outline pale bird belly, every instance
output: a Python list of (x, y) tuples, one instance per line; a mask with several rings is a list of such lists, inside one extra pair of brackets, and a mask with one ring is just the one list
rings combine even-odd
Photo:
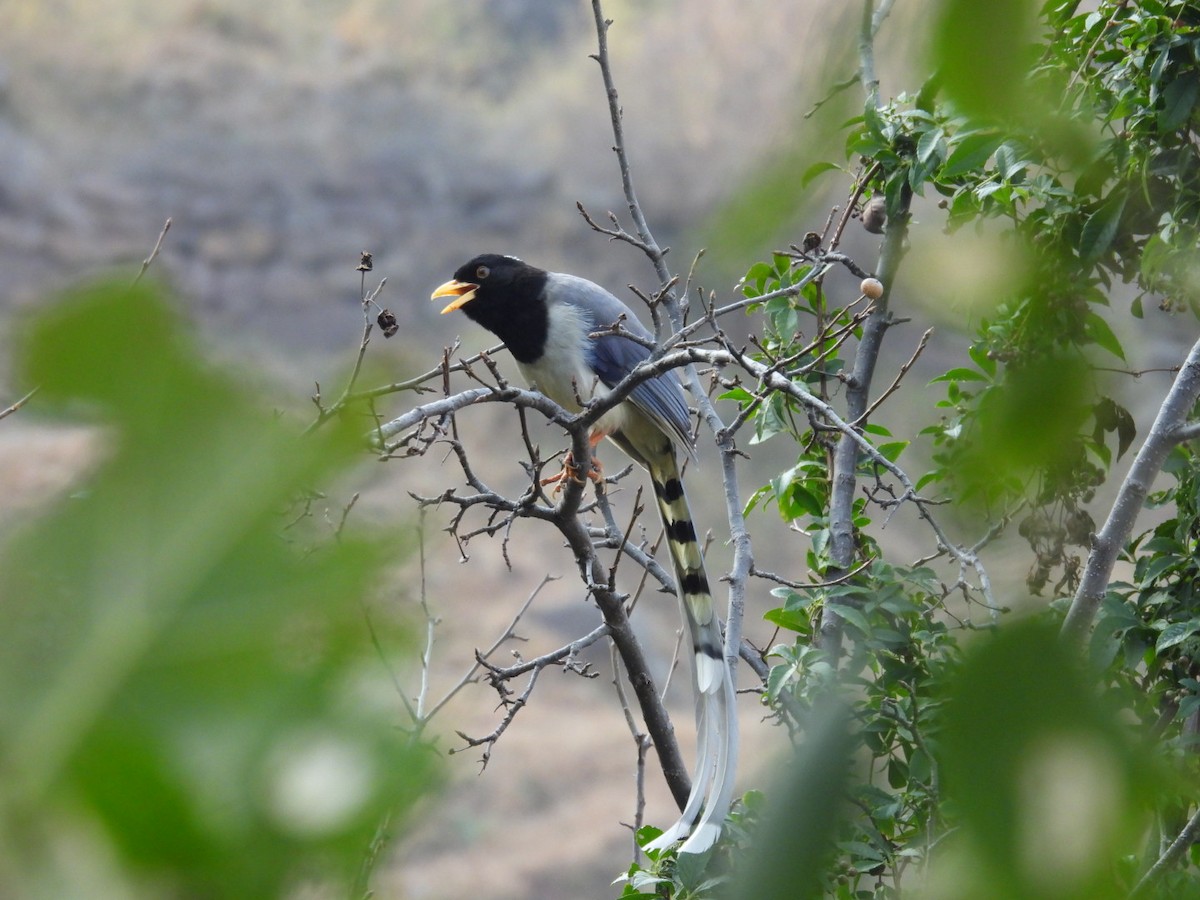
[[(534, 364), (519, 364), (519, 369), (529, 384), (569, 412), (576, 413), (582, 409), (580, 401), (586, 403), (595, 397), (605, 397), (609, 392), (608, 387), (582, 365), (572, 365), (571, 361), (563, 358), (555, 359), (548, 354)], [(592, 428), (593, 433), (610, 434), (623, 428), (628, 418), (628, 403), (620, 403), (614, 408), (606, 412)]]

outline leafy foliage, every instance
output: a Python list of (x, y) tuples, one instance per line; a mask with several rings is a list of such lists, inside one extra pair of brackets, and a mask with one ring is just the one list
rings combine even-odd
[[(772, 646), (764, 699), (785, 721), (805, 721), (831, 692), (846, 704), (854, 766), (844, 791), (849, 805), (827, 828), (835, 851), (817, 886), (795, 894), (853, 898), (921, 895), (991, 897), (1124, 897), (1136, 889), (1183, 897), (1200, 890), (1200, 870), (1185, 856), (1151, 886), (1137, 884), (1192, 810), (1170, 768), (1194, 784), (1200, 703), (1198, 569), (1200, 466), (1189, 446), (1177, 447), (1165, 470), (1175, 482), (1150, 497), (1162, 519), (1126, 548), (1132, 579), (1111, 584), (1086, 671), (1055, 635), (1059, 602), (1022, 624), (1007, 622), (979, 589), (931, 564), (938, 554), (907, 567), (884, 562), (871, 520), (896, 506), (882, 462), (902, 459), (911, 436), (931, 441), (933, 468), (915, 485), (965, 509), (985, 528), (980, 547), (1014, 523), (1033, 556), (1026, 583), (1031, 594), (1070, 595), (1094, 538), (1096, 495), (1137, 440), (1134, 416), (1112, 396), (1112, 374), (1129, 364), (1110, 303), (1119, 285), (1128, 285), (1135, 321), (1153, 307), (1173, 316), (1197, 309), (1196, 251), (1200, 228), (1200, 171), (1195, 126), (1200, 88), (1200, 14), (1193, 4), (1135, 0), (1082, 10), (1077, 2), (983, 4), (945, 0), (933, 29), (937, 78), (881, 104), (869, 89), (864, 113), (848, 123), (846, 154), (858, 167), (851, 203), (883, 202), (891, 227), (903, 218), (913, 196), (937, 202), (950, 235), (971, 227), (1002, 250), (1008, 267), (973, 308), (981, 310), (966, 357), (932, 381), (944, 395), (914, 436), (896, 435), (866, 421), (858, 423), (877, 454), (859, 454), (855, 472), (834, 472), (838, 437), (794, 400), (737, 385), (724, 394), (755, 420), (757, 442), (783, 436), (797, 444), (796, 462), (753, 494), (747, 512), (773, 508), (808, 537), (805, 564), (812, 584), (776, 588), (780, 604), (765, 616), (785, 636)], [(819, 277), (792, 298), (775, 295), (820, 265), (819, 240), (750, 267), (742, 287), (760, 324), (759, 360), (790, 372), (823, 403), (837, 404), (852, 369), (847, 339), (863, 337), (863, 317), (829, 301)], [(832, 558), (833, 477), (854, 477), (863, 487), (852, 508), (856, 555), (852, 564)], [(832, 615), (850, 644), (842, 654), (821, 640)], [(776, 841), (783, 823), (759, 821), (761, 843)], [(987, 70), (980, 76), (980, 36), (988, 34)], [(814, 162), (803, 180), (832, 168)], [(996, 633), (963, 640), (975, 628)], [(1118, 721), (1141, 722), (1136, 734)], [(1103, 670), (1104, 696), (1093, 688)]]
[(39, 408), (94, 423), (103, 437), (101, 458), (84, 485), (12, 540), (0, 565), (0, 772), (0, 892), (8, 896), (282, 896), (302, 880), (333, 876), (352, 881), (385, 817), (408, 806), (432, 773), (429, 757), (360, 699), (364, 685), (385, 672), (368, 639), (359, 602), (372, 588), (382, 563), (398, 549), (366, 535), (285, 529), (281, 514), (298, 495), (328, 480), (357, 454), (359, 441), (346, 426), (304, 438), (232, 381), (202, 364), (163, 300), (151, 289), (99, 285), (64, 298), (36, 316), (21, 344), (25, 377), (40, 385)]

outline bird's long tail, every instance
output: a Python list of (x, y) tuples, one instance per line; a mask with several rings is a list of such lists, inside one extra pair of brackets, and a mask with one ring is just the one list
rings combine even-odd
[(732, 799), (738, 742), (733, 674), (726, 660), (720, 624), (709, 587), (703, 558), (674, 452), (657, 457), (648, 465), (664, 528), (693, 649), (693, 674), (696, 696), (697, 760), (689, 796), (679, 820), (649, 845), (649, 849), (664, 849), (685, 838), (680, 853), (701, 853), (709, 849), (718, 838)]

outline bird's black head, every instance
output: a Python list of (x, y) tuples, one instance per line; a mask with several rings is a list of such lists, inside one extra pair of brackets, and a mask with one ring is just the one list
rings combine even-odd
[(443, 309), (442, 313), (462, 309), (469, 317), (497, 335), (520, 362), (534, 362), (541, 357), (546, 342), (548, 314), (544, 291), (548, 272), (529, 265), (514, 257), (495, 254), (483, 254), (473, 258), (458, 269), (452, 279), (435, 290), (431, 299), (454, 297)]

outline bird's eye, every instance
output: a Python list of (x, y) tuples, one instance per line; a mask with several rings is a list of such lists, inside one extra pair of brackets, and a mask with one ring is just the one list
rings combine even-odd
[(476, 270), (476, 277), (481, 280), (486, 279), (490, 273), (490, 269), (486, 266), (480, 265)]

